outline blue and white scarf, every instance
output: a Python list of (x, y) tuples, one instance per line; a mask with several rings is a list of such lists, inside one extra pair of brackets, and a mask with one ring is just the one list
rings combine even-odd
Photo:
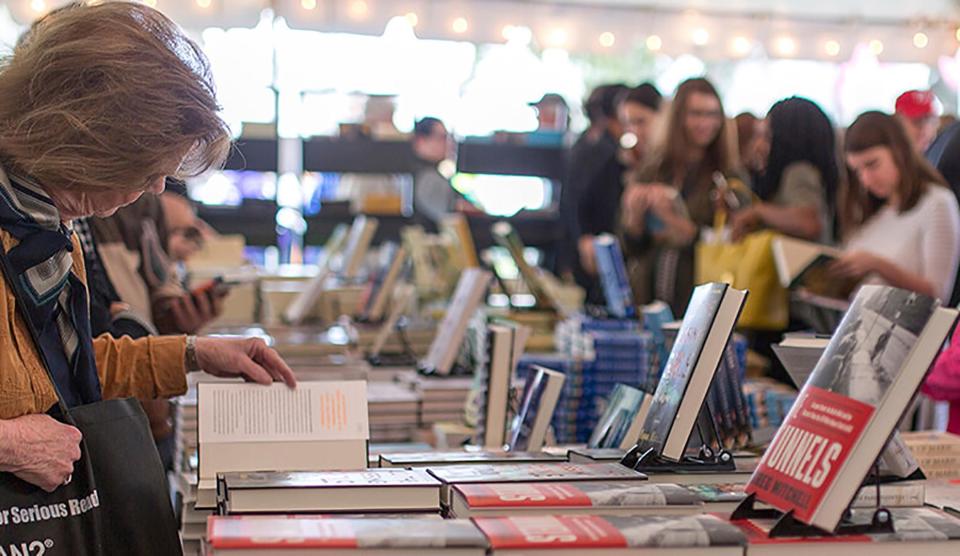
[(23, 304), (37, 333), (56, 385), (69, 405), (78, 405), (97, 401), (102, 397), (94, 360), (86, 290), (80, 279), (71, 272), (73, 261), (72, 229), (61, 221), (57, 208), (42, 188), (30, 178), (5, 173), (0, 167), (0, 226), (20, 242), (6, 253), (6, 258), (15, 275), (13, 287), (19, 303)]

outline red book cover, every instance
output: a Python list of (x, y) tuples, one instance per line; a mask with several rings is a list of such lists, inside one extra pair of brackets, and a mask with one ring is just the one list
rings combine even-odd
[(745, 490), (747, 494), (755, 493), (765, 502), (784, 512), (793, 510), (796, 518), (809, 523), (818, 506), (855, 446), (874, 411), (873, 406), (808, 384), (759, 464)]
[(593, 505), (591, 498), (575, 486), (571, 484), (537, 484), (523, 483), (517, 484), (488, 484), (460, 485), (456, 487), (463, 495), (471, 508), (500, 507), (589, 507)]
[(354, 548), (358, 546), (356, 533), (350, 521), (325, 519), (321, 517), (275, 516), (268, 517), (254, 516), (213, 516), (208, 519), (207, 530), (207, 538), (211, 547), (220, 549), (239, 548)]
[(477, 518), (473, 521), (486, 536), (493, 549), (582, 548), (624, 548), (628, 546), (627, 541), (620, 531), (606, 520), (598, 516), (516, 516), (514, 517), (499, 517)]

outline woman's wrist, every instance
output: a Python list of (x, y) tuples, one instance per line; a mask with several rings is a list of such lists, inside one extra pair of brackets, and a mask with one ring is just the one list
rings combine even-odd
[(186, 338), (186, 343), (184, 357), (184, 364), (187, 372), (197, 372), (202, 370), (197, 354), (197, 335), (188, 335)]

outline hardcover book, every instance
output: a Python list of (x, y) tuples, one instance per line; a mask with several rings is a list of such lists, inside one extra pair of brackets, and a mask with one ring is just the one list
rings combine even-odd
[(451, 513), (457, 517), (475, 517), (493, 515), (546, 515), (561, 514), (622, 515), (685, 515), (702, 513), (702, 504), (694, 493), (678, 485), (622, 482), (584, 482), (578, 483), (463, 484), (454, 486), (452, 492)]
[(476, 268), (470, 268), (463, 272), (448, 306), (426, 358), (422, 361), (421, 367), (441, 375), (449, 374), (464, 337), (470, 319), (483, 300), (492, 276), (489, 272)]
[(550, 454), (543, 452), (516, 452), (500, 450), (496, 451), (474, 451), (402, 453), (380, 454), (380, 467), (422, 467), (469, 464), (505, 464), (528, 463), (549, 463), (566, 462), (567, 458), (563, 456)]
[[(582, 515), (482, 517), (473, 520), (487, 537), (494, 554), (527, 554), (549, 550), (551, 554), (576, 555), (591, 555), (597, 553), (631, 554), (626, 549), (674, 549), (680, 554), (712, 554), (728, 556), (742, 556), (746, 538), (738, 528), (715, 516), (701, 515), (678, 517), (661, 517), (657, 516), (627, 517)], [(685, 548), (688, 552), (678, 552)]]
[[(930, 508), (894, 508), (890, 510), (893, 517), (894, 533), (850, 535), (818, 537), (791, 537), (769, 538), (769, 532), (775, 521), (755, 519), (731, 521), (743, 531), (748, 540), (747, 553), (753, 556), (808, 556), (812, 551), (830, 556), (859, 553), (865, 550), (872, 554), (909, 554), (913, 556), (955, 554), (960, 546), (960, 520), (952, 514)], [(873, 516), (873, 510), (857, 509), (851, 511), (850, 523), (864, 525), (869, 524)]]
[(601, 284), (605, 297), (607, 312), (612, 316), (618, 318), (635, 318), (637, 313), (632, 294), (632, 289), (628, 280), (622, 251), (618, 240), (612, 234), (601, 234), (594, 239), (594, 251)]
[(520, 408), (513, 421), (509, 435), (508, 446), (510, 451), (538, 451), (544, 446), (547, 430), (552, 420), (563, 386), (566, 377), (562, 373), (541, 367), (535, 365), (525, 384), (521, 400)]
[(679, 461), (683, 458), (712, 381), (746, 298), (746, 292), (720, 283), (710, 283), (695, 288), (663, 373), (658, 385), (640, 437), (640, 445), (643, 450), (651, 449), (666, 460)]
[(389, 469), (370, 469), (362, 471), (298, 472), (263, 472), (223, 473), (218, 479), (218, 496), (221, 508), (228, 514), (255, 513), (305, 513), (439, 511), (440, 482), (424, 471), (393, 468)]
[(934, 358), (941, 348), (957, 317), (957, 310), (941, 308), (936, 300), (908, 291), (882, 286), (863, 286), (858, 293), (820, 360), (746, 487), (747, 493), (783, 512), (792, 512), (795, 520), (833, 532), (912, 400)]
[(652, 400), (651, 396), (636, 388), (622, 384), (617, 384), (611, 394), (606, 407), (590, 437), (587, 444), (587, 449), (613, 449), (626, 450), (634, 446), (639, 440), (642, 427), (648, 413)]
[(845, 299), (851, 295), (858, 284), (858, 280), (840, 279), (828, 272), (828, 265), (842, 256), (843, 252), (837, 248), (788, 237), (782, 236), (773, 240), (771, 247), (779, 279), (782, 286), (786, 288), (802, 287), (815, 294), (827, 297)]
[(362, 316), (368, 321), (380, 321), (384, 316), (389, 302), (406, 260), (406, 249), (392, 242), (384, 245), (381, 255), (380, 267), (370, 283)]
[(214, 516), (208, 522), (206, 554), (213, 556), (264, 556), (289, 553), (301, 556), (315, 555), (320, 556), (347, 553), (380, 554), (411, 556), (430, 554), (457, 556), (484, 556), (488, 545), (484, 537), (469, 520), (404, 519), (363, 519), (329, 518), (318, 516)]
[(486, 464), (429, 467), (427, 471), (444, 484), (441, 494), (441, 500), (449, 504), (450, 485), (486, 483), (522, 483), (600, 481), (646, 481), (647, 476), (618, 463), (581, 464), (561, 463), (523, 463), (517, 464), (492, 465)]

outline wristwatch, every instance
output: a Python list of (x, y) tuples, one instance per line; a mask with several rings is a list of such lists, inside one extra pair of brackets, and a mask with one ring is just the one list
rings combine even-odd
[(197, 336), (193, 335), (188, 335), (186, 339), (185, 360), (185, 365), (187, 372), (194, 372), (202, 370), (198, 361), (196, 349)]

